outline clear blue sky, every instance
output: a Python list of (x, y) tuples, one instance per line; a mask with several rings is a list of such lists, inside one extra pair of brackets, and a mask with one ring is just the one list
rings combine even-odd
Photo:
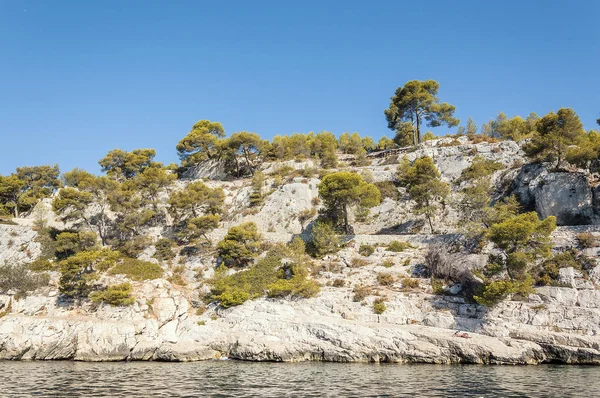
[[(76, 166), (99, 172), (97, 161), (112, 149), (156, 148), (158, 161), (177, 162), (175, 145), (199, 118), (222, 122), (228, 133), (247, 129), (269, 139), (277, 134), (327, 130), (338, 134), (349, 130), (377, 137), (389, 135), (383, 113), (395, 88), (412, 79), (436, 79), (441, 83), (440, 98), (457, 106), (457, 116), (465, 121), (471, 115), (479, 126), (502, 110), (510, 116), (536, 111), (539, 115), (565, 106), (576, 109), (586, 128), (593, 128), (600, 111), (600, 1), (433, 1), (421, 2), (391, 1), (255, 1), (0, 0), (0, 173), (8, 174), (18, 166), (59, 163), (64, 172)], [(448, 129), (440, 128), (433, 131), (444, 135)]]

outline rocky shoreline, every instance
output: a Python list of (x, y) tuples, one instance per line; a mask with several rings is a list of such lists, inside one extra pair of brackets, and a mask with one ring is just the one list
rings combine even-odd
[[(586, 330), (600, 324), (600, 310), (596, 304), (598, 292), (561, 288), (542, 288), (538, 295), (541, 303), (506, 302), (489, 312), (477, 305), (463, 303), (455, 297), (442, 297), (417, 293), (396, 298), (385, 315), (375, 315), (358, 303), (347, 302), (336, 292), (325, 292), (319, 298), (299, 301), (287, 301), (262, 299), (226, 310), (213, 308), (201, 316), (193, 315), (193, 308), (185, 298), (172, 292), (155, 300), (151, 310), (137, 303), (130, 309), (102, 307), (95, 314), (46, 307), (51, 302), (40, 297), (31, 297), (16, 303), (18, 313), (4, 316), (0, 322), (0, 360), (23, 360), (129, 361), (134, 360), (169, 361), (193, 361), (226, 358), (253, 361), (284, 361), (379, 362), (449, 364), (492, 364), (517, 365), (551, 363), (600, 365), (600, 342), (596, 329)], [(559, 325), (568, 325), (580, 331), (559, 332)], [(458, 329), (467, 331), (468, 339), (454, 334)], [(571, 306), (557, 303), (575, 299)]]

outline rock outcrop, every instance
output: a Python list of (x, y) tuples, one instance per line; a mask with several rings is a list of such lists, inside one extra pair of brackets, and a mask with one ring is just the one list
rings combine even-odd
[(557, 220), (557, 225), (583, 225), (595, 223), (597, 217), (594, 212), (592, 189), (586, 176), (581, 173), (571, 172), (550, 172), (542, 164), (530, 164), (523, 167), (513, 181), (510, 193), (516, 195), (520, 202), (530, 208), (534, 208), (542, 219), (551, 216), (555, 216)]

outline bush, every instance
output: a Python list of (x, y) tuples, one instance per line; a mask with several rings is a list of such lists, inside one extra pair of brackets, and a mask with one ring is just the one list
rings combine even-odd
[(251, 222), (246, 222), (237, 226), (231, 227), (224, 239), (217, 244), (217, 249), (221, 257), (226, 265), (231, 266), (243, 267), (250, 264), (258, 254), (260, 247), (261, 236), (257, 229), (256, 223)]
[(110, 274), (123, 274), (130, 279), (136, 281), (141, 281), (157, 279), (163, 276), (163, 269), (157, 264), (132, 258), (124, 258), (117, 263), (110, 271)]
[(155, 247), (156, 251), (155, 252), (154, 257), (159, 260), (164, 261), (172, 260), (176, 256), (172, 249), (172, 244), (173, 242), (169, 239), (165, 238), (161, 238), (155, 243)]
[(97, 303), (103, 302), (108, 304), (112, 306), (127, 306), (132, 305), (135, 301), (135, 299), (132, 295), (132, 287), (130, 283), (124, 283), (116, 285), (108, 286), (106, 290), (97, 291), (90, 293), (89, 297), (92, 302)]
[(96, 244), (97, 236), (95, 232), (88, 231), (72, 232), (67, 231), (59, 233), (55, 236), (55, 251), (57, 259), (63, 259), (82, 251), (92, 249)]
[(419, 288), (420, 284), (418, 279), (408, 278), (410, 277), (404, 277), (402, 280), (402, 284), (403, 288), (408, 289), (412, 289)]
[(580, 245), (585, 248), (592, 248), (597, 246), (598, 244), (598, 238), (593, 235), (594, 234), (587, 232), (589, 233), (580, 233), (577, 235), (577, 239)]
[(494, 306), (512, 294), (517, 294), (521, 296), (527, 296), (534, 290), (532, 289), (533, 281), (530, 277), (519, 281), (502, 280), (487, 282), (482, 288), (479, 294), (473, 297), (477, 303), (490, 307)]
[(345, 280), (338, 278), (334, 280), (332, 286), (335, 287), (344, 287), (345, 285)]
[(15, 297), (18, 298), (25, 297), (29, 293), (41, 287), (48, 285), (49, 277), (47, 274), (31, 274), (26, 267), (21, 265), (13, 266), (3, 265), (5, 266), (0, 266), (0, 293), (4, 294), (11, 290), (16, 292)]
[(395, 265), (393, 260), (389, 259), (387, 259), (383, 261), (382, 266), (388, 268), (389, 268)]
[(318, 221), (312, 228), (310, 245), (309, 250), (315, 257), (322, 257), (327, 254), (335, 253), (340, 250), (341, 242), (336, 232), (329, 222)]
[(380, 192), (382, 198), (388, 198), (395, 201), (399, 200), (401, 196), (399, 191), (395, 183), (391, 181), (382, 181), (374, 183)]
[(379, 298), (375, 300), (373, 304), (373, 309), (375, 314), (382, 314), (387, 308), (385, 304), (385, 300), (383, 298)]
[(375, 249), (372, 245), (365, 244), (361, 244), (361, 245), (359, 249), (359, 254), (361, 254), (363, 256), (368, 257), (374, 253)]
[(583, 271), (583, 264), (572, 251), (568, 251), (556, 254), (551, 258), (545, 261), (541, 264), (539, 274), (536, 283), (540, 285), (556, 285), (559, 275), (559, 270), (562, 268), (572, 267), (580, 271)]
[(359, 257), (353, 257), (350, 261), (350, 266), (353, 268), (359, 268), (370, 264), (369, 261)]
[(373, 290), (371, 287), (359, 285), (356, 285), (353, 290), (354, 294), (353, 301), (358, 302), (362, 301), (363, 300), (367, 297), (373, 294)]
[(461, 174), (459, 181), (470, 181), (483, 178), (488, 177), (497, 171), (505, 169), (502, 163), (495, 161), (486, 159), (481, 156), (476, 156), (470, 166), (464, 169)]
[(388, 273), (378, 273), (377, 278), (378, 283), (385, 286), (389, 286), (393, 284), (395, 281), (395, 279), (393, 275)]
[(298, 219), (302, 226), (304, 226), (306, 222), (316, 216), (317, 212), (315, 208), (313, 207), (314, 208), (302, 210), (298, 214)]
[(388, 244), (388, 245), (386, 249), (387, 251), (396, 252), (403, 252), (403, 251), (408, 249), (413, 248), (413, 246), (406, 242), (402, 241), (393, 241)]
[[(316, 282), (307, 278), (308, 270), (303, 261), (307, 260), (306, 255), (295, 254), (285, 247), (274, 247), (266, 256), (251, 267), (231, 275), (224, 275), (224, 271), (218, 271), (213, 281), (213, 287), (211, 291), (211, 297), (219, 302), (223, 307), (227, 308), (235, 305), (239, 305), (248, 300), (264, 296), (275, 297), (312, 297), (318, 293), (319, 287)], [(282, 264), (284, 258), (288, 260), (293, 257), (295, 262)]]
[(36, 259), (36, 260), (28, 264), (27, 267), (30, 271), (37, 272), (42, 272), (51, 271), (56, 269), (56, 264), (53, 263), (48, 260), (42, 259)]
[(136, 257), (144, 250), (150, 245), (150, 238), (146, 236), (137, 236), (132, 239), (127, 240), (122, 242), (118, 242), (118, 244), (114, 246), (119, 252), (128, 257)]

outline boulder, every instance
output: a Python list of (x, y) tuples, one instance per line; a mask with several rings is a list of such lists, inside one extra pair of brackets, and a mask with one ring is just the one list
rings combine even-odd
[(540, 217), (545, 218), (552, 215), (556, 217), (557, 221), (557, 225), (579, 225), (592, 224), (594, 213), (592, 205), (592, 192), (586, 176), (581, 173), (556, 172), (554, 173), (541, 174), (530, 183), (529, 189), (535, 199), (535, 207)]
[(541, 218), (545, 218), (549, 216), (555, 216), (557, 220), (557, 225), (584, 225), (594, 223), (594, 211), (592, 190), (586, 176), (581, 173), (557, 172), (549, 172), (542, 164), (529, 164), (523, 166), (511, 185), (510, 194), (515, 195), (522, 205), (536, 211)]

